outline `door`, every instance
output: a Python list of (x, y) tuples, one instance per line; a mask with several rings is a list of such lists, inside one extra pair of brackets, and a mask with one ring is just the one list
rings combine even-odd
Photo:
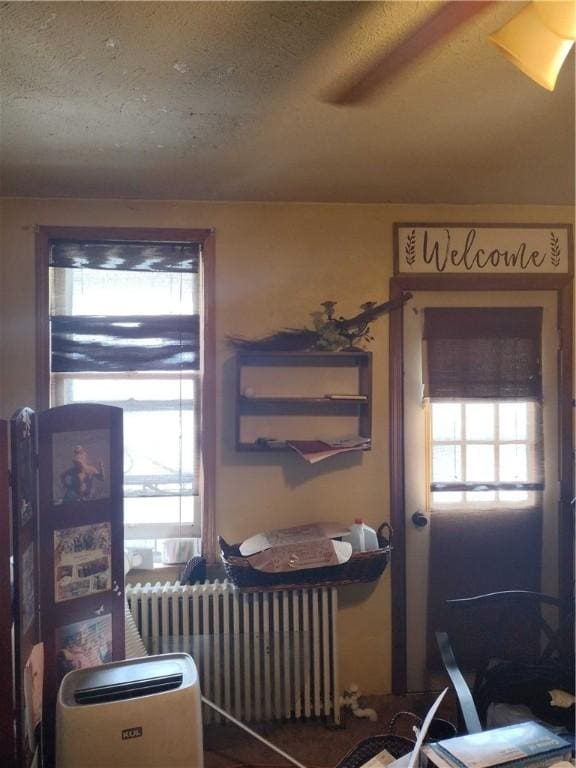
[[(542, 527), (538, 526), (538, 546), (541, 556), (541, 569), (537, 577), (540, 583), (535, 585), (551, 595), (557, 593), (558, 485), (557, 350), (556, 293), (552, 291), (508, 292), (431, 291), (413, 293), (413, 299), (404, 307), (403, 336), (404, 381), (403, 386), (404, 408), (404, 438), (406, 590), (406, 630), (407, 690), (412, 691), (431, 690), (439, 686), (439, 679), (429, 663), (431, 630), (434, 626), (434, 616), (428, 616), (428, 607), (436, 604), (429, 596), (437, 549), (431, 554), (430, 535), (434, 522), (431, 506), (430, 481), (432, 472), (431, 451), (431, 406), (423, 400), (423, 352), (422, 338), (424, 309), (430, 307), (543, 307), (542, 331), (543, 437), (544, 476), (545, 480), (541, 510)], [(453, 597), (466, 596), (457, 589), (463, 585), (455, 583)], [(500, 589), (510, 589), (509, 582), (495, 586)], [(470, 563), (471, 570), (480, 563)], [(464, 500), (472, 494), (462, 494)], [(438, 531), (440, 517), (436, 517)]]

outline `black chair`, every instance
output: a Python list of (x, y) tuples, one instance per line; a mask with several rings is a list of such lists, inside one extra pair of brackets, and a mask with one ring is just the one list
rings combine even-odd
[[(528, 718), (539, 720), (552, 727), (574, 734), (574, 706), (565, 708), (552, 705), (551, 689), (574, 694), (574, 666), (573, 645), (570, 639), (573, 629), (574, 608), (572, 604), (541, 593), (517, 590), (512, 590), (447, 601), (456, 610), (474, 611), (481, 607), (490, 606), (494, 608), (495, 622), (485, 634), (475, 669), (472, 690), (468, 685), (459, 667), (447, 632), (436, 632), (436, 639), (445, 669), (449, 676), (458, 699), (459, 707), (459, 728), (462, 732), (475, 733), (486, 727), (496, 727), (512, 722), (514, 716), (528, 713)], [(530, 642), (516, 644), (508, 638), (511, 629), (517, 636), (523, 635), (533, 640), (530, 651)]]
[(436, 639), (445, 669), (450, 679), (458, 700), (458, 732), (477, 733), (483, 730), (471, 691), (457, 664), (447, 632), (435, 632)]

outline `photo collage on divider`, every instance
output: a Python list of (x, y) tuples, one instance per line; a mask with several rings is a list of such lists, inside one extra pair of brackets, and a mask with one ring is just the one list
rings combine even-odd
[(16, 443), (13, 456), (15, 483), (15, 492), (12, 500), (16, 504), (20, 528), (20, 532), (18, 536), (20, 560), (18, 565), (19, 573), (21, 624), (20, 631), (24, 637), (32, 625), (36, 616), (35, 562), (34, 545), (35, 529), (33, 500), (35, 483), (34, 448), (32, 436), (32, 412), (25, 408), (19, 412), (13, 425), (16, 432)]
[(110, 494), (110, 431), (105, 429), (53, 433), (53, 455), (52, 500), (53, 504), (66, 504), (72, 502), (84, 502), (109, 498)]
[(24, 698), (24, 722), (25, 742), (30, 753), (33, 753), (36, 748), (38, 740), (38, 728), (42, 719), (42, 705), (44, 662), (44, 648), (43, 643), (37, 643), (32, 649), (24, 667), (24, 684), (23, 688)]
[[(110, 591), (112, 587), (112, 536), (111, 521), (105, 521), (82, 524), (82, 510), (92, 502), (110, 498), (110, 448), (111, 434), (109, 428), (54, 433), (52, 437), (52, 503), (64, 511), (67, 505), (73, 505), (78, 514), (78, 525), (53, 529), (54, 603), (59, 604)], [(58, 682), (69, 671), (101, 665), (112, 660), (112, 616), (102, 605), (93, 617), (83, 617), (55, 628), (55, 655)]]
[(55, 640), (56, 664), (57, 678), (60, 682), (64, 675), (71, 671), (98, 666), (112, 661), (112, 614), (104, 614), (69, 624), (57, 628)]
[(34, 576), (34, 544), (32, 541), (23, 553), (21, 560), (21, 572), (20, 576), (21, 592), (21, 605), (22, 633), (25, 635), (35, 618), (36, 604), (36, 598)]
[(17, 416), (16, 427), (18, 438), (18, 449), (15, 455), (15, 469), (17, 489), (17, 496), (19, 503), (18, 513), (21, 527), (26, 526), (33, 516), (34, 512), (31, 496), (33, 492), (35, 475), (34, 458), (34, 448), (32, 438), (32, 419), (31, 412), (27, 409), (22, 409)]
[(57, 603), (82, 597), (111, 589), (111, 529), (109, 522), (63, 529), (54, 530), (54, 580), (55, 588), (54, 601)]

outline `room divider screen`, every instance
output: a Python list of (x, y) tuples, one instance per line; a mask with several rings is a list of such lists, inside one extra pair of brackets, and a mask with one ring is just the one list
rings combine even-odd
[(52, 768), (54, 761), (55, 713), (57, 690), (66, 672), (124, 658), (123, 512), (123, 461), (122, 410), (116, 407), (92, 404), (73, 404), (36, 413), (27, 407), (18, 411), (10, 421), (12, 550), (14, 561), (14, 608), (16, 703), (16, 764), (27, 767), (36, 759), (43, 768)]

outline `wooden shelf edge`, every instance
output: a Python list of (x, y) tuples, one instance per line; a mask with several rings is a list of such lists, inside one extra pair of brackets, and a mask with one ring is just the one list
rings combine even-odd
[[(276, 453), (292, 453), (297, 454), (296, 451), (288, 446), (275, 446), (257, 445), (253, 443), (237, 443), (235, 447), (238, 452), (248, 452), (257, 453), (261, 452)], [(355, 451), (348, 451), (347, 453), (372, 451), (372, 444), (360, 448)]]
[(239, 399), (242, 404), (311, 404), (316, 405), (323, 404), (325, 405), (329, 404), (333, 405), (335, 404), (358, 405), (367, 404), (368, 400), (367, 396), (340, 396), (326, 397), (322, 396), (314, 397), (284, 396), (256, 397), (241, 395)]

